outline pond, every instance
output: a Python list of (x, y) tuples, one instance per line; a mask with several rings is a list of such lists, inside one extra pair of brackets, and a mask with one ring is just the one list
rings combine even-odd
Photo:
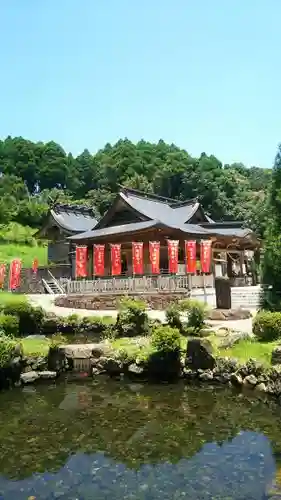
[(272, 402), (267, 403), (223, 389), (187, 387), (183, 385), (144, 385), (125, 382), (102, 380), (96, 381), (78, 381), (50, 386), (32, 387), (0, 393), (0, 498), (6, 500), (48, 499), (111, 500), (133, 499), (142, 500), (166, 499), (211, 500), (256, 500), (277, 499), (281, 493), (281, 409)]

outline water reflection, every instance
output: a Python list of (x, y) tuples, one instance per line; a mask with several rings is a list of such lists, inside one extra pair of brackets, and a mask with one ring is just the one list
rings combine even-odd
[(131, 499), (210, 499), (261, 500), (278, 498), (280, 473), (281, 429), (279, 408), (274, 406), (269, 407), (259, 401), (240, 398), (230, 392), (188, 389), (177, 385), (171, 386), (150, 387), (137, 384), (127, 385), (114, 382), (101, 382), (94, 384), (60, 385), (53, 389), (42, 387), (33, 391), (17, 391), (0, 394), (0, 498), (22, 500), (32, 496), (41, 500), (57, 498), (68, 499)]

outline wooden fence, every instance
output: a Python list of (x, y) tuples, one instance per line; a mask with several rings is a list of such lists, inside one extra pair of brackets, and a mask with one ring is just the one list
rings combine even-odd
[(195, 288), (211, 288), (215, 285), (213, 275), (197, 276), (191, 276), (187, 275), (181, 276), (163, 276), (126, 277), (114, 277), (91, 280), (79, 280), (61, 279), (59, 281), (66, 294), (89, 294), (112, 293), (116, 294), (133, 293), (151, 293), (160, 291), (167, 292), (186, 292)]

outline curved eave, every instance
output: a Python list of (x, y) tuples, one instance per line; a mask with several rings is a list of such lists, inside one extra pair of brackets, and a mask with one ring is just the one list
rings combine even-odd
[(63, 215), (57, 213), (53, 210), (51, 210), (50, 213), (56, 224), (64, 230), (70, 233), (76, 233), (78, 234), (84, 231), (89, 230), (90, 222), (91, 220), (91, 228), (95, 228), (96, 223), (95, 219), (93, 219), (89, 218), (87, 222), (89, 222), (89, 226), (87, 227), (78, 228), (68, 224), (63, 220)]
[(100, 219), (95, 227), (96, 230), (100, 229), (105, 228), (106, 225), (109, 224), (112, 218), (116, 212), (118, 207), (118, 204), (121, 202), (124, 207), (128, 209), (136, 215), (139, 219), (143, 221), (147, 221), (152, 220), (152, 219), (146, 216), (135, 209), (128, 201), (123, 193), (118, 193), (112, 205), (102, 218)]

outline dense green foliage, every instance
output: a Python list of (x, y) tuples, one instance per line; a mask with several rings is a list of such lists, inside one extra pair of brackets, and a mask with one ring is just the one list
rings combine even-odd
[(118, 141), (115, 145), (106, 144), (104, 148), (93, 155), (86, 149), (75, 159), (71, 153), (67, 154), (60, 145), (54, 142), (42, 143), (34, 143), (20, 137), (8, 138), (0, 142), (0, 225), (15, 222), (34, 228), (39, 227), (48, 208), (47, 204), (49, 196), (62, 202), (87, 204), (95, 207), (97, 214), (104, 214), (118, 190), (118, 183), (142, 190), (177, 199), (199, 198), (207, 212), (215, 219), (234, 219), (243, 220), (255, 230), (262, 234), (265, 226), (265, 211), (264, 200), (266, 190), (272, 171), (256, 167), (247, 168), (241, 163), (223, 165), (215, 156), (202, 153), (200, 158), (194, 158), (184, 150), (160, 140), (156, 145), (143, 140), (135, 144), (127, 139)]
[(262, 270), (263, 294), (263, 306), (265, 309), (281, 311), (281, 276), (280, 272), (281, 268), (281, 145), (280, 145), (276, 156), (274, 166), (272, 172), (272, 180), (269, 192), (267, 211), (270, 215), (268, 218), (268, 224), (266, 229)]
[(281, 312), (260, 311), (255, 317), (253, 323), (253, 333), (257, 336), (259, 340), (266, 341), (270, 341), (275, 340), (281, 337)]
[(123, 337), (130, 337), (148, 334), (149, 330), (149, 326), (148, 317), (146, 310), (146, 305), (144, 301), (124, 298), (120, 303), (115, 329), (118, 336)]
[(158, 353), (164, 355), (170, 353), (175, 353), (180, 354), (181, 346), (181, 339), (180, 334), (178, 329), (168, 326), (164, 325), (160, 325), (153, 329), (151, 336), (151, 344), (153, 349)]
[[(202, 302), (192, 299), (181, 300), (178, 305), (177, 303), (172, 304), (167, 308), (165, 312), (166, 316), (166, 320), (168, 324), (171, 328), (177, 328), (181, 334), (186, 335), (195, 334), (199, 332), (204, 326), (204, 322), (206, 318), (207, 310), (206, 305)], [(183, 321), (185, 317), (186, 321)]]
[(0, 369), (5, 366), (7, 362), (9, 362), (13, 354), (16, 344), (16, 342), (9, 336), (7, 336), (1, 329), (0, 334)]

